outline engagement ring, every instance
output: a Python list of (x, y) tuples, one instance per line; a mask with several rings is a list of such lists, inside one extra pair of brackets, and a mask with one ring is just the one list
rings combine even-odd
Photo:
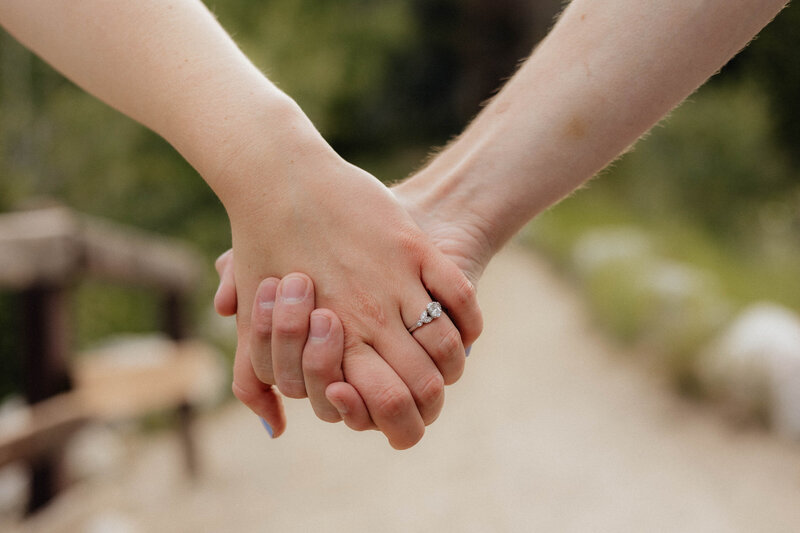
[(422, 313), (419, 320), (413, 325), (408, 328), (409, 333), (441, 316), (442, 312), (442, 307), (439, 302), (433, 301), (427, 305), (426, 309)]

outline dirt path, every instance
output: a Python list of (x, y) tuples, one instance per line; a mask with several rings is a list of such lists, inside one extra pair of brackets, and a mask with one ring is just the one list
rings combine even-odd
[(341, 425), (319, 424), (304, 401), (289, 401), (290, 428), (280, 440), (270, 441), (252, 414), (235, 404), (201, 421), (200, 442), (207, 473), (194, 487), (183, 480), (174, 441), (167, 437), (140, 446), (129, 470), (76, 488), (23, 531), (201, 532), (309, 532), (493, 532), (497, 531), (608, 532), (800, 532), (800, 446), (756, 430), (734, 430), (710, 410), (679, 400), (664, 384), (614, 349), (591, 327), (578, 297), (538, 258), (513, 247), (496, 258), (480, 287), (487, 331), (472, 352), (465, 377), (449, 390), (445, 410), (417, 448), (395, 453), (378, 434), (354, 434)]

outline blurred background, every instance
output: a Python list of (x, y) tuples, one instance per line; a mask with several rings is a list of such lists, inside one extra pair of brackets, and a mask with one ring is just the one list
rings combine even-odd
[[(743, 327), (758, 346), (769, 327), (790, 331), (780, 338), (792, 338), (800, 303), (800, 49), (800, 6), (790, 6), (743, 52), (625, 156), (579, 192), (530, 223), (517, 240), (542, 256), (586, 298), (592, 323), (622, 349), (644, 354), (678, 391), (693, 398), (729, 396), (717, 382), (738, 379), (699, 359), (718, 360), (732, 328)], [(422, 163), (429, 152), (459, 133), (550, 27), (563, 2), (556, 0), (387, 0), (383, 1), (227, 0), (206, 3), (255, 64), (299, 103), (334, 148), (344, 157), (388, 182), (405, 177)], [(209, 306), (215, 289), (214, 258), (230, 246), (229, 224), (221, 204), (188, 164), (162, 139), (93, 99), (3, 33), (0, 37), (0, 212), (62, 204), (77, 211), (190, 243), (202, 257), (203, 275), (189, 307), (195, 333), (230, 357), (234, 346), (229, 326), (219, 327)], [(158, 331), (158, 295), (87, 280), (71, 291), (71, 351), (80, 352), (115, 334)], [(23, 345), (16, 295), (0, 290), (0, 400), (21, 394)], [(743, 400), (745, 417), (770, 424), (770, 408), (760, 396)], [(750, 311), (756, 316), (741, 327), (742, 313)]]

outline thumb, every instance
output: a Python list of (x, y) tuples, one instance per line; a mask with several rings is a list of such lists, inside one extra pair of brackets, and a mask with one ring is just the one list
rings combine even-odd
[(237, 349), (234, 365), (234, 373), (232, 389), (235, 396), (271, 427), (270, 436), (277, 439), (286, 429), (286, 419), (281, 396), (272, 385), (261, 382), (257, 377), (253, 369), (248, 352), (242, 349)]

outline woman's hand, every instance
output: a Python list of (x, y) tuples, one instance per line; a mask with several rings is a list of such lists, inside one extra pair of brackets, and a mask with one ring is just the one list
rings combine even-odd
[[(234, 374), (234, 392), (250, 406), (272, 391), (260, 384), (274, 384), (289, 397), (304, 397), (308, 394), (303, 365), (294, 355), (303, 349), (309, 332), (309, 322), (280, 318), (273, 327), (258, 319), (265, 313), (302, 315), (317, 306), (330, 309), (342, 322), (344, 352), (341, 377), (354, 386), (365, 403), (372, 420), (397, 449), (414, 445), (442, 408), (444, 383), (455, 381), (463, 369), (463, 343), (471, 344), (481, 331), (482, 323), (472, 283), (430, 241), (380, 181), (342, 160), (313, 134), (303, 135), (305, 124), (301, 119), (290, 142), (272, 136), (273, 143), (260, 144), (264, 150), (245, 149), (218, 180), (227, 181), (227, 191), (237, 191), (234, 182), (241, 183), (240, 193), (223, 197), (231, 219), (237, 293), (239, 346)], [(415, 323), (432, 298), (450, 311), (412, 336), (406, 327)], [(307, 276), (289, 276), (279, 284), (269, 280), (300, 271)], [(271, 351), (264, 350), (264, 343), (252, 340), (271, 338)], [(264, 172), (270, 172), (270, 182), (259, 183)], [(331, 411), (321, 411), (321, 418), (333, 419)]]
[[(343, 418), (350, 428), (361, 430), (375, 428), (368, 411), (356, 390), (349, 384), (344, 382), (341, 370), (342, 356), (342, 327), (337, 315), (328, 309), (314, 307), (313, 283), (305, 275), (295, 273), (283, 279), (271, 278), (262, 281), (262, 289), (269, 295), (276, 295), (279, 284), (297, 276), (306, 278), (311, 291), (302, 302), (286, 303), (279, 300), (261, 310), (254, 311), (251, 321), (262, 334), (251, 336), (245, 343), (240, 342), (240, 350), (249, 350), (267, 355), (280, 350), (271, 333), (276, 330), (301, 330), (305, 328), (309, 333), (306, 343), (294, 345), (292, 350), (284, 350), (284, 356), (294, 360), (296, 366), (302, 366), (306, 390), (316, 414), (323, 420), (335, 422)], [(451, 261), (460, 267), (472, 282), (476, 283), (492, 253), (479, 217), (470, 214), (467, 206), (455, 206), (452, 198), (435, 199), (432, 189), (419, 185), (429, 182), (423, 172), (392, 190), (395, 196)], [(233, 254), (230, 250), (218, 258), (216, 265), (220, 278), (220, 285), (215, 300), (215, 307), (222, 316), (234, 315), (237, 309)], [(244, 401), (257, 413), (268, 420), (278, 434), (284, 429), (285, 423), (277, 395), (255, 378), (251, 388), (255, 392)], [(447, 366), (439, 368), (448, 384), (454, 382), (463, 372), (463, 358), (456, 357), (444, 362)], [(421, 328), (412, 335), (417, 338), (425, 331)]]
[[(331, 404), (325, 397), (325, 390), (331, 383), (343, 381), (342, 358), (344, 347), (343, 327), (337, 315), (328, 309), (314, 309), (315, 296), (313, 284), (304, 274), (294, 273), (284, 278), (303, 277), (310, 283), (309, 297), (301, 301), (288, 303), (276, 300), (280, 279), (269, 278), (261, 282), (258, 292), (268, 304), (255, 307), (251, 321), (253, 330), (259, 332), (237, 346), (239, 368), (235, 372), (234, 391), (239, 399), (269, 423), (273, 431), (272, 435), (277, 438), (285, 430), (286, 420), (279, 394), (273, 387), (260, 381), (253, 372), (250, 357), (251, 351), (271, 359), (273, 326), (278, 322), (277, 330), (284, 331), (308, 329), (308, 338), (302, 348), (293, 357), (303, 369), (305, 388), (315, 412), (320, 419), (330, 422), (337, 422), (343, 419), (339, 409)], [(214, 300), (215, 309), (221, 316), (234, 316), (237, 311), (236, 291), (232, 250), (228, 250), (217, 259), (215, 266), (220, 277), (220, 285)], [(369, 421), (368, 428), (374, 428), (366, 408), (358, 393), (353, 388), (352, 393), (357, 399), (359, 413)]]

